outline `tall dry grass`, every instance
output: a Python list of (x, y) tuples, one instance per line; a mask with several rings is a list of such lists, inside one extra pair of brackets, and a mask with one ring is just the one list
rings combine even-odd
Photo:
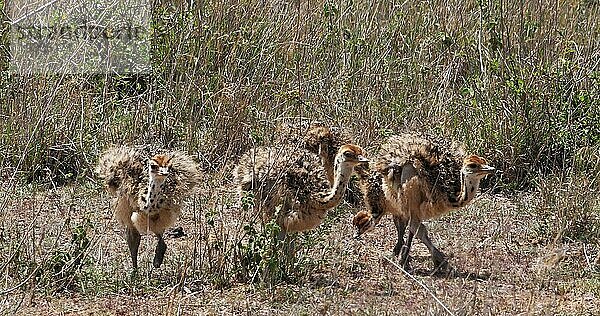
[(524, 1), (520, 3), (441, 1), (421, 3), (386, 2), (380, 3), (331, 1), (276, 3), (268, 1), (230, 2), (199, 1), (189, 7), (186, 3), (158, 2), (153, 10), (152, 73), (145, 75), (56, 75), (20, 77), (3, 73), (2, 132), (1, 145), (6, 155), (2, 160), (3, 168), (17, 168), (27, 180), (70, 179), (82, 173), (106, 144), (155, 140), (200, 152), (214, 170), (244, 151), (251, 141), (269, 141), (275, 124), (289, 116), (304, 116), (343, 126), (356, 133), (360, 143), (368, 144), (389, 130), (396, 131), (406, 128), (432, 130), (466, 143), (469, 149), (487, 155), (504, 173), (506, 186), (526, 187), (531, 172), (563, 169), (572, 163), (573, 153), (581, 147), (596, 146), (600, 137), (600, 116), (598, 104), (599, 8), (595, 1), (540, 2)]

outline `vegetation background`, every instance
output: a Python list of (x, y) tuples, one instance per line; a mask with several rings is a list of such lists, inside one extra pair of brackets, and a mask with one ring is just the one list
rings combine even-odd
[[(158, 1), (152, 4), (152, 73), (124, 75), (45, 75), (17, 76), (8, 72), (10, 39), (5, 0), (0, 0), (2, 14), (0, 59), (0, 167), (3, 184), (0, 199), (0, 264), (3, 313), (17, 312), (134, 314), (158, 311), (167, 314), (243, 312), (291, 313), (447, 313), (432, 297), (439, 298), (452, 314), (581, 313), (599, 312), (600, 276), (593, 260), (598, 252), (600, 168), (600, 4), (597, 0), (445, 1), (227, 1)], [(431, 223), (432, 233), (461, 272), (439, 278), (428, 273), (426, 255), (417, 260), (416, 279), (433, 291), (429, 292), (403, 274), (381, 254), (391, 252), (391, 223), (363, 241), (351, 241), (350, 206), (339, 207), (319, 230), (298, 236), (301, 252), (294, 258), (272, 255), (280, 249), (267, 230), (245, 225), (228, 190), (230, 169), (239, 155), (255, 144), (271, 144), (276, 138), (276, 126), (300, 117), (346, 128), (358, 144), (372, 150), (389, 134), (409, 129), (433, 132), (464, 143), (469, 150), (487, 158), (501, 173), (486, 183), (484, 198), (465, 209)], [(130, 274), (120, 229), (111, 216), (110, 200), (91, 171), (101, 151), (113, 143), (151, 143), (184, 149), (196, 156), (206, 172), (206, 184), (190, 202), (181, 223), (189, 234), (184, 240), (170, 240), (166, 266), (158, 271), (145, 267), (139, 275)]]

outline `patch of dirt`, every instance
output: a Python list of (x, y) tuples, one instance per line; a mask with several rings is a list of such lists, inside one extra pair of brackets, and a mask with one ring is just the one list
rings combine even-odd
[[(187, 203), (178, 225), (186, 234), (167, 240), (168, 248), (165, 263), (160, 269), (151, 269), (151, 263), (156, 240), (150, 235), (142, 239), (139, 274), (133, 276), (122, 229), (111, 216), (111, 197), (97, 191), (71, 188), (32, 194), (11, 201), (3, 218), (2, 242), (5, 280), (2, 287), (9, 289), (27, 278), (6, 271), (19, 268), (26, 274), (25, 262), (43, 263), (54, 249), (68, 249), (74, 227), (86, 221), (91, 223), (86, 236), (92, 241), (87, 251), (88, 261), (78, 273), (75, 284), (66, 290), (56, 291), (52, 288), (40, 288), (42, 281), (33, 277), (9, 293), (3, 303), (2, 312), (23, 315), (143, 315), (154, 314), (205, 315), (364, 314), (445, 314), (447, 309), (456, 315), (577, 314), (600, 314), (600, 277), (592, 263), (598, 250), (596, 246), (577, 242), (553, 245), (541, 243), (535, 215), (524, 212), (510, 198), (484, 195), (465, 209), (426, 223), (433, 241), (449, 258), (450, 270), (442, 272), (434, 271), (428, 249), (417, 240), (413, 244), (410, 277), (402, 273), (391, 254), (397, 237), (391, 218), (385, 218), (378, 227), (359, 240), (353, 239), (352, 215), (357, 211), (345, 205), (332, 213), (320, 228), (300, 237), (296, 255), (307, 264), (298, 266), (300, 276), (296, 281), (272, 286), (240, 283), (235, 276), (236, 266), (233, 242), (241, 235), (244, 217), (232, 204), (226, 192), (214, 191), (212, 195), (195, 197)], [(13, 256), (18, 242), (23, 244), (18, 256)]]

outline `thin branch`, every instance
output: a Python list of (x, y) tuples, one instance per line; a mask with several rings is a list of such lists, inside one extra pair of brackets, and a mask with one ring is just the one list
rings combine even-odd
[(436, 297), (435, 293), (431, 290), (424, 284), (418, 280), (412, 275), (395, 262), (390, 259), (386, 256), (382, 254), (382, 257), (393, 265), (421, 287), (426, 290), (435, 301), (450, 315), (454, 316), (454, 315), (449, 309), (441, 300)]
[(10, 22), (12, 25), (16, 24), (32, 15), (37, 13), (43, 10), (47, 7), (57, 2), (59, 0), (53, 0), (49, 2), (32, 11), (27, 13), (21, 17), (16, 19), (15, 20)]

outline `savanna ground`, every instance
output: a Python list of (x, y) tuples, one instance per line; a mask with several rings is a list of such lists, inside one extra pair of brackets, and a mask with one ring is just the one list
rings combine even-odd
[[(2, 179), (0, 227), (1, 310), (3, 314), (417, 314), (495, 315), (500, 314), (600, 314), (600, 273), (595, 261), (599, 251), (600, 125), (600, 2), (596, 1), (380, 1), (249, 1), (154, 2), (152, 16), (152, 74), (124, 75), (71, 75), (41, 74), (20, 76), (9, 73), (9, 38), (5, 3), (0, 0), (3, 24), (0, 51), (0, 163)], [(294, 257), (287, 256), (273, 236), (278, 227), (249, 226), (250, 216), (236, 203), (231, 186), (231, 169), (239, 155), (254, 145), (273, 144), (278, 124), (297, 119), (317, 120), (345, 129), (372, 154), (387, 135), (407, 129), (433, 132), (464, 143), (468, 151), (486, 157), (500, 172), (485, 182), (479, 198), (468, 207), (427, 223), (434, 241), (450, 258), (451, 272), (433, 272), (427, 249), (416, 241), (411, 276), (402, 273), (391, 254), (396, 232), (389, 218), (360, 240), (352, 239), (351, 219), (358, 209), (342, 203), (318, 229), (296, 236)], [(168, 249), (164, 265), (159, 270), (150, 268), (155, 239), (143, 238), (140, 272), (132, 273), (122, 229), (112, 217), (111, 200), (92, 171), (101, 151), (112, 144), (150, 144), (181, 149), (193, 155), (203, 167), (205, 180), (194, 197), (188, 199), (179, 223), (188, 235), (167, 240)]]

